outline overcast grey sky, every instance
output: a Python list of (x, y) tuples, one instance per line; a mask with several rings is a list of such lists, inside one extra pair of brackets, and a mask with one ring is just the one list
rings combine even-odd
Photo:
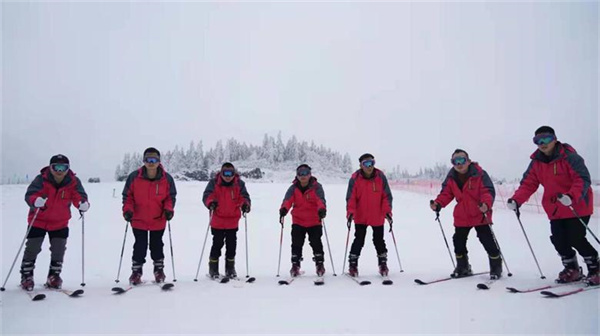
[(545, 123), (555, 127), (559, 139), (572, 144), (584, 158), (594, 178), (599, 179), (598, 58), (598, 3), (589, 3), (237, 3), (2, 3), (2, 176), (35, 174), (56, 152), (70, 157), (73, 170), (83, 177), (98, 176), (111, 179), (125, 152), (142, 151), (150, 145), (165, 150), (202, 138), (206, 147), (228, 136), (259, 145), (265, 133), (296, 137), (350, 153), (354, 162), (363, 151), (375, 154), (379, 166), (390, 169), (398, 164), (412, 171), (447, 160), (456, 147), (464, 148), (493, 176), (513, 178), (521, 176), (535, 147), (531, 140), (534, 130)]

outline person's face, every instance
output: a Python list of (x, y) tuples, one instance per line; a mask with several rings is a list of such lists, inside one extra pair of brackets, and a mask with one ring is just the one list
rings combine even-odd
[(540, 134), (536, 135), (533, 139), (533, 142), (537, 145), (539, 150), (543, 152), (544, 154), (549, 156), (553, 153), (557, 140), (555, 135), (547, 133), (542, 133), (544, 134)]
[(228, 183), (232, 181), (234, 177), (235, 173), (235, 170), (232, 168), (224, 168), (223, 170), (222, 168), (221, 175), (223, 180)]
[(375, 160), (371, 158), (364, 159), (366, 160), (361, 161), (361, 168), (366, 175), (368, 175), (372, 174), (374, 170)]
[(63, 163), (55, 163), (50, 165), (50, 171), (53, 176), (56, 180), (61, 180), (67, 175), (69, 168), (69, 164)]
[(160, 159), (157, 153), (148, 153), (144, 158), (143, 162), (144, 162), (145, 167), (150, 170), (154, 170), (157, 169), (160, 162)]
[(308, 182), (311, 176), (311, 170), (307, 168), (302, 168), (297, 170), (297, 177), (300, 182), (302, 185), (306, 185)]
[(465, 153), (457, 153), (452, 156), (451, 162), (453, 166), (453, 167), (458, 173), (463, 174), (467, 172), (470, 164), (471, 164), (471, 162), (468, 158)]

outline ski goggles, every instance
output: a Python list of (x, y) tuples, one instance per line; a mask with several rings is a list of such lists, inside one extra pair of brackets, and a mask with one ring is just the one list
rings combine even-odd
[(451, 159), (451, 163), (455, 166), (460, 165), (465, 165), (468, 159), (465, 157), (460, 156), (458, 157), (454, 157), (456, 158)]
[(297, 170), (297, 176), (301, 177), (305, 176), (309, 176), (311, 174), (311, 170), (307, 168), (302, 168)]
[(556, 140), (556, 136), (552, 134), (539, 134), (534, 137), (533, 136), (533, 140), (534, 144), (538, 145), (542, 145), (551, 143), (552, 141)]
[(143, 159), (144, 163), (155, 164), (160, 162), (160, 159), (155, 157), (147, 157)]
[(233, 177), (235, 173), (235, 171), (231, 169), (226, 169), (221, 171), (222, 176), (227, 177)]
[(373, 159), (368, 159), (370, 160), (365, 160), (361, 162), (361, 165), (365, 167), (365, 168), (369, 168), (374, 166), (375, 164), (375, 160)]
[(69, 164), (63, 163), (53, 163), (55, 164), (51, 164), (51, 169), (56, 172), (65, 172), (69, 170)]

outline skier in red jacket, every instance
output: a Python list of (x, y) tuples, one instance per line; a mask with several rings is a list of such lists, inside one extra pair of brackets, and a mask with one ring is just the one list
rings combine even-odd
[(287, 213), (292, 209), (292, 232), (291, 257), (292, 267), (290, 271), (291, 276), (295, 277), (299, 275), (302, 258), (302, 251), (306, 235), (308, 234), (309, 243), (313, 250), (313, 260), (316, 265), (316, 272), (318, 276), (323, 276), (325, 272), (323, 244), (321, 239), (323, 231), (322, 220), (326, 215), (326, 202), (324, 192), (322, 186), (311, 173), (311, 167), (306, 164), (302, 164), (296, 168), (296, 177), (287, 191), (279, 211), (281, 226)]
[[(60, 276), (66, 248), (66, 244), (69, 232), (68, 223), (71, 217), (71, 207), (72, 203), (82, 213), (89, 209), (88, 197), (80, 181), (70, 169), (69, 159), (63, 155), (59, 154), (51, 157), (49, 166), (43, 168), (29, 186), (25, 195), (25, 200), (30, 208), (28, 218), (31, 228), (28, 234), (21, 266), (21, 288), (30, 291), (34, 288), (33, 272), (37, 256), (41, 250), (42, 244), (47, 232), (50, 242), (51, 259), (47, 281), (45, 285), (50, 288), (61, 288), (63, 281)], [(31, 222), (36, 213), (35, 221)]]
[(209, 276), (213, 278), (219, 278), (219, 259), (221, 255), (221, 250), (224, 244), (226, 248), (225, 259), (225, 275), (230, 278), (237, 278), (237, 274), (235, 268), (235, 260), (237, 241), (238, 222), (242, 215), (250, 212), (251, 201), (244, 182), (236, 171), (233, 164), (227, 162), (222, 165), (220, 172), (212, 179), (208, 183), (203, 194), (203, 202), (210, 211), (211, 215), (211, 220), (210, 224), (213, 237), (213, 241), (209, 258)]
[(381, 275), (387, 276), (389, 271), (387, 265), (387, 250), (384, 238), (384, 220), (387, 219), (392, 226), (392, 194), (386, 177), (383, 172), (375, 168), (374, 156), (366, 152), (359, 158), (360, 168), (350, 178), (346, 197), (347, 207), (347, 224), (349, 229), (351, 222), (355, 221), (355, 237), (349, 255), (349, 266), (348, 275), (353, 276), (358, 276), (358, 261), (364, 242), (368, 225), (373, 228), (373, 241), (378, 257), (379, 271)]
[(467, 152), (461, 149), (456, 149), (452, 155), (451, 162), (453, 166), (448, 173), (442, 185), (441, 191), (435, 200), (429, 203), (432, 210), (438, 212), (445, 207), (455, 198), (457, 203), (453, 211), (455, 231), (453, 239), (457, 265), (451, 276), (456, 277), (472, 276), (471, 266), (468, 261), (468, 253), (466, 245), (469, 232), (474, 227), (477, 232), (477, 236), (488, 254), (490, 269), (490, 279), (499, 279), (502, 274), (502, 258), (491, 229), (492, 221), (492, 208), (495, 196), (495, 189), (489, 176), (477, 163), (470, 160)]
[(587, 230), (577, 217), (579, 216), (587, 225), (593, 212), (593, 193), (591, 187), (591, 177), (582, 157), (578, 155), (574, 148), (567, 144), (558, 141), (554, 129), (548, 126), (542, 126), (536, 130), (533, 140), (538, 148), (531, 156), (531, 161), (523, 176), (519, 187), (508, 201), (508, 207), (515, 211), (537, 190), (540, 184), (544, 187), (542, 204), (551, 224), (551, 235), (550, 239), (561, 258), (564, 268), (558, 275), (557, 282), (565, 283), (582, 280), (583, 275), (577, 261), (575, 248), (584, 259), (588, 269), (588, 277), (584, 280), (591, 285), (600, 285), (600, 264), (597, 251), (586, 238)]
[(174, 181), (171, 175), (167, 173), (160, 163), (160, 153), (156, 148), (150, 147), (145, 150), (143, 156), (144, 165), (129, 175), (126, 182), (122, 193), (123, 199), (123, 218), (131, 224), (135, 240), (132, 259), (132, 273), (129, 280), (132, 285), (139, 285), (142, 281), (143, 267), (149, 246), (153, 261), (155, 281), (159, 283), (164, 282), (165, 278), (164, 269), (163, 235), (166, 227), (166, 223), (173, 218), (177, 192)]

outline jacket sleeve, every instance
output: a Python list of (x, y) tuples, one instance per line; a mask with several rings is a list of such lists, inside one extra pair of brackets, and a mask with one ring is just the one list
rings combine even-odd
[(442, 186), (441, 190), (439, 194), (434, 201), (439, 204), (443, 208), (447, 206), (454, 198), (455, 197), (449, 184), (453, 183), (452, 178), (452, 171), (450, 171), (446, 177), (446, 178), (442, 184)]
[(204, 204), (208, 209), (211, 202), (216, 199), (215, 194), (214, 196), (215, 186), (215, 178), (211, 179), (207, 185), (203, 194), (203, 202)]
[(354, 177), (353, 177), (349, 179), (348, 187), (346, 196), (347, 210), (347, 219), (350, 215), (354, 215), (357, 208), (357, 203), (355, 187), (355, 183), (356, 181)]
[(582, 157), (575, 153), (571, 153), (567, 155), (566, 161), (571, 168), (569, 173), (573, 182), (568, 192), (567, 192), (573, 199), (576, 202), (583, 200), (587, 202), (589, 197), (588, 194), (587, 196), (591, 183), (591, 179), (589, 171), (586, 166)]
[(383, 184), (382, 186), (383, 188), (382, 209), (385, 215), (390, 214), (392, 213), (393, 203), (393, 198), (386, 175), (382, 173), (380, 173), (380, 174)]
[(76, 208), (79, 208), (79, 206), (82, 202), (87, 201), (88, 201), (88, 196), (83, 187), (81, 181), (78, 177), (75, 176), (75, 190), (76, 192), (73, 197), (73, 203)]
[(289, 211), (292, 206), (294, 203), (294, 197), (295, 185), (291, 185), (288, 189), (285, 195), (282, 203), (280, 208), (284, 208)]
[(320, 209), (326, 209), (326, 202), (324, 190), (321, 184), (317, 182), (315, 191), (317, 196), (318, 203), (317, 208)]
[(489, 207), (487, 208), (491, 209), (494, 203), (495, 197), (495, 189), (492, 181), (486, 171), (483, 171), (482, 180), (482, 189), (480, 194), (481, 196), (480, 202), (485, 204)]
[(168, 185), (169, 195), (165, 200), (163, 207), (164, 210), (167, 210), (174, 211), (175, 204), (176, 202), (176, 198), (177, 192), (174, 180), (171, 175), (167, 173), (166, 176), (167, 183)]
[(240, 193), (243, 199), (244, 199), (243, 204), (248, 204), (248, 206), (251, 206), (251, 201), (250, 196), (246, 188), (245, 183), (245, 182), (240, 179), (239, 182), (240, 189)]
[(539, 186), (539, 180), (536, 173), (535, 162), (536, 161), (532, 160), (529, 165), (527, 169), (523, 175), (520, 185), (511, 198), (515, 200), (520, 206), (527, 201), (533, 193), (535, 193)]
[(40, 196), (45, 196), (41, 194), (41, 193), (43, 189), (43, 179), (41, 175), (41, 174), (36, 176), (36, 177), (31, 183), (28, 187), (25, 196), (25, 201), (28, 205), (30, 208), (34, 208), (34, 203), (36, 198)]
[(136, 177), (137, 172), (133, 171), (128, 177), (125, 184), (122, 194), (123, 205), (122, 209), (123, 213), (130, 211), (130, 212), (134, 213), (134, 196), (133, 183)]

